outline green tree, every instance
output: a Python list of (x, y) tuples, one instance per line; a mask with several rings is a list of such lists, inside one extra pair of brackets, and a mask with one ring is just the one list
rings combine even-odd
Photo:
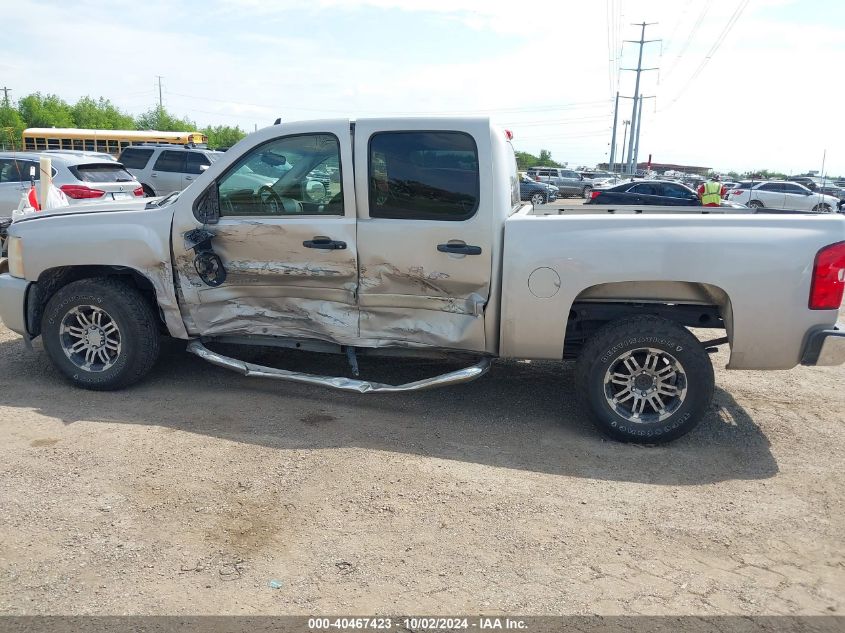
[(216, 126), (207, 126), (200, 131), (208, 137), (208, 146), (213, 149), (230, 147), (243, 138), (247, 134), (238, 126), (233, 127), (229, 126), (218, 125)]
[(196, 131), (197, 127), (196, 123), (187, 118), (181, 119), (169, 113), (166, 109), (156, 107), (136, 117), (135, 122), (138, 130), (177, 131)]
[(75, 127), (91, 129), (117, 129), (132, 130), (136, 128), (134, 119), (129, 115), (122, 112), (108, 100), (101, 97), (97, 100), (87, 96), (82, 98), (73, 106), (71, 111), (75, 123)]
[(515, 153), (517, 161), (517, 165), (519, 170), (523, 171), (535, 166), (562, 166), (561, 164), (551, 159), (551, 153), (547, 150), (541, 150), (539, 157), (526, 152), (516, 151)]
[(22, 133), (26, 126), (24, 121), (17, 109), (8, 104), (3, 104), (0, 108), (0, 148), (7, 149), (20, 149), (22, 145)]
[(70, 105), (56, 95), (43, 95), (39, 93), (34, 93), (20, 99), (18, 106), (18, 111), (27, 127), (75, 127)]
[(538, 164), (546, 166), (558, 166), (551, 158), (551, 152), (545, 149), (541, 149), (538, 159)]

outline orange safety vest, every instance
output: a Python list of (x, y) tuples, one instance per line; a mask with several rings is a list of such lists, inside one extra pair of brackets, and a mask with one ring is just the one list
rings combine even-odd
[(702, 194), (701, 201), (703, 205), (719, 205), (721, 200), (721, 190), (722, 186), (720, 182), (712, 181), (708, 181), (704, 183), (704, 193)]

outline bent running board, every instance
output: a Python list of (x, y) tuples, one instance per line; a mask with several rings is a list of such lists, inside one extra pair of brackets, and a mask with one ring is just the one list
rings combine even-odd
[(362, 393), (383, 393), (417, 391), (472, 381), (484, 375), (489, 369), (492, 362), (490, 358), (483, 358), (474, 365), (437, 376), (400, 385), (391, 385), (383, 383), (365, 381), (340, 377), (328, 377), (273, 368), (254, 364), (228, 357), (208, 349), (198, 339), (188, 343), (187, 350), (192, 353), (215, 365), (235, 371), (245, 376), (278, 379), (307, 384), (329, 387), (340, 390)]

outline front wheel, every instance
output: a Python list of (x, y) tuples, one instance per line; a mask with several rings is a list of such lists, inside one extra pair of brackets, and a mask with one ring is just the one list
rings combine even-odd
[(812, 210), (816, 212), (824, 212), (828, 213), (832, 211), (832, 209), (830, 205), (826, 203), (821, 203), (814, 206)]
[(49, 301), (44, 312), (41, 330), (44, 348), (54, 365), (75, 385), (92, 390), (110, 390), (122, 388), (140, 380), (152, 367), (159, 353), (159, 334), (157, 318), (151, 306), (134, 286), (119, 279), (104, 277), (79, 280), (61, 288)]
[(666, 319), (644, 316), (612, 322), (603, 327), (586, 343), (579, 357), (576, 373), (579, 398), (601, 431), (618, 441), (656, 444), (671, 441), (691, 431), (700, 421), (710, 405), (715, 383), (712, 364), (702, 345), (688, 330)]
[(531, 200), (532, 204), (536, 207), (546, 203), (546, 198), (543, 193), (538, 192), (531, 195)]

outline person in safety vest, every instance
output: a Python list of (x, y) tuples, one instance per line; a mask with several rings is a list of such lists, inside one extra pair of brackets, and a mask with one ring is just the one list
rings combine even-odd
[(727, 190), (720, 182), (719, 174), (710, 176), (710, 179), (698, 187), (697, 192), (701, 201), (703, 206), (716, 207), (720, 206), (720, 203)]

